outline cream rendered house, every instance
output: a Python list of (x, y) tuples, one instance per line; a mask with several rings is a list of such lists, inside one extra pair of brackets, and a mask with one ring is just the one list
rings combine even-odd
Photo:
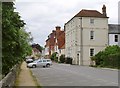
[(106, 14), (106, 8), (104, 4), (102, 10), (103, 13), (101, 13), (95, 10), (82, 10), (71, 19), (65, 24), (65, 56), (68, 57), (72, 57), (73, 59), (72, 63), (74, 64), (81, 65), (90, 65), (91, 63), (90, 57), (94, 55), (105, 48), (108, 44), (108, 18)]

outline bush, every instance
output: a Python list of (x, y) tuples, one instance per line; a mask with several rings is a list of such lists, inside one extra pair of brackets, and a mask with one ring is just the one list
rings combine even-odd
[(72, 58), (70, 57), (66, 57), (65, 60), (66, 64), (72, 64)]
[(120, 68), (120, 47), (116, 45), (112, 46), (110, 46), (106, 47), (104, 51), (100, 51), (99, 53), (92, 57), (91, 58), (92, 61), (95, 61), (95, 66), (104, 67), (116, 68)]
[(61, 55), (60, 58), (60, 63), (64, 63), (65, 61), (65, 55)]
[(50, 57), (50, 59), (56, 62), (58, 62), (57, 52), (53, 53)]

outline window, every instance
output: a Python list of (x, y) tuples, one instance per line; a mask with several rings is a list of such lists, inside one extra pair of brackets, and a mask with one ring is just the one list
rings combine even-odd
[(94, 24), (94, 19), (90, 19), (90, 23), (93, 24)]
[(93, 56), (94, 54), (94, 49), (92, 47), (90, 50), (90, 56)]
[(115, 42), (118, 42), (118, 35), (115, 35)]
[(46, 62), (46, 60), (43, 60), (43, 62)]
[(93, 40), (94, 38), (94, 31), (90, 31), (90, 39)]
[(59, 53), (61, 53), (61, 50), (59, 48)]

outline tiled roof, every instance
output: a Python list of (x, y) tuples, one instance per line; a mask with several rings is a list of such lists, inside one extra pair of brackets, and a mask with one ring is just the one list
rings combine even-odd
[(120, 25), (116, 24), (108, 24), (109, 30), (109, 34), (120, 33)]
[(74, 16), (75, 17), (94, 17), (105, 18), (109, 18), (105, 16), (96, 10), (81, 10), (79, 13)]

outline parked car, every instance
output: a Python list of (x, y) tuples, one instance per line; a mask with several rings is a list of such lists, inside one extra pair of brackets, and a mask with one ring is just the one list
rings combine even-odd
[(30, 63), (34, 61), (33, 59), (29, 58), (30, 59), (26, 59), (26, 63)]
[(42, 66), (43, 67), (49, 67), (53, 64), (52, 63), (51, 59), (39, 59), (32, 62), (33, 63), (29, 63), (28, 62), (27, 67), (33, 67), (34, 68)]

